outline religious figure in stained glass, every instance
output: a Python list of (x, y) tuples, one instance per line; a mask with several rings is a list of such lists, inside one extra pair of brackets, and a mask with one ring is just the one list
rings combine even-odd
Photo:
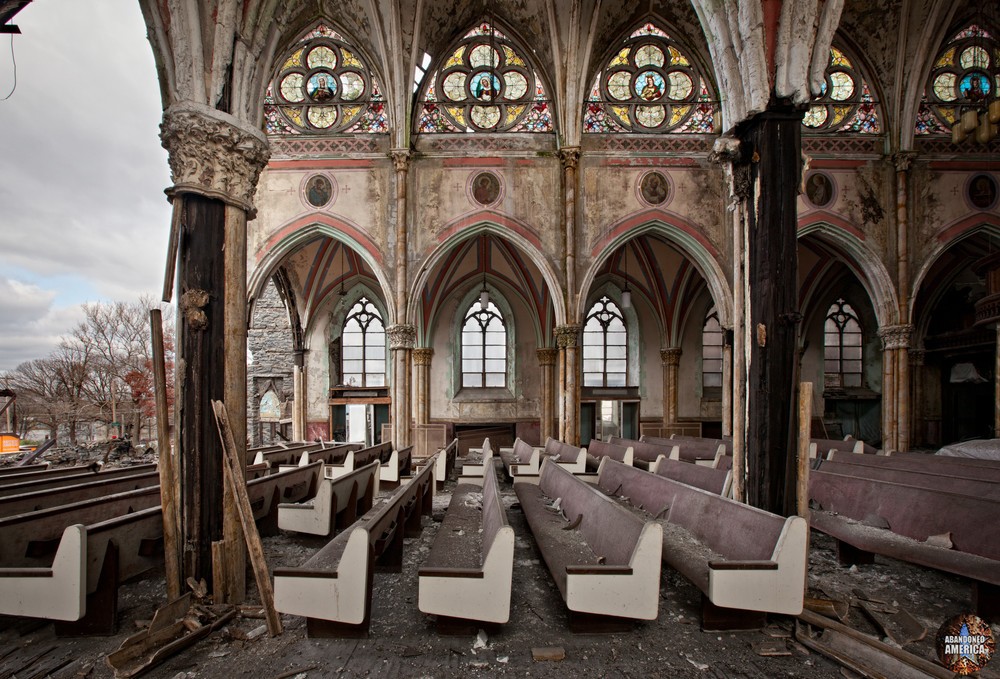
[(714, 131), (717, 104), (709, 90), (709, 81), (675, 41), (652, 23), (644, 23), (615, 48), (595, 80), (586, 104), (584, 115), (584, 131), (592, 133), (647, 132), (653, 133), (676, 132), (710, 133)]
[(803, 120), (806, 133), (833, 133), (880, 134), (879, 116), (870, 86), (855, 66), (854, 61), (840, 47), (832, 46), (830, 52), (830, 58), (825, 72), (820, 95), (815, 97)]
[(265, 130), (268, 134), (383, 133), (389, 130), (383, 95), (376, 78), (341, 35), (322, 23), (305, 33), (287, 54), (275, 61), (280, 64), (266, 92), (264, 112)]
[(414, 124), (418, 133), (495, 131), (500, 132), (552, 132), (554, 128), (545, 87), (536, 70), (531, 67), (525, 52), (508, 36), (487, 21), (483, 22), (467, 33), (448, 51), (440, 66), (425, 80), (416, 111)]

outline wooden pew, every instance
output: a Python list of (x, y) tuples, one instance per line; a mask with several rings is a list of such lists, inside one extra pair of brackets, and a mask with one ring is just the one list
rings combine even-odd
[(464, 461), (462, 467), (461, 474), (458, 480), (459, 484), (466, 483), (473, 483), (477, 485), (481, 483), (487, 469), (494, 467), (494, 452), (489, 438), (485, 438), (481, 448), (470, 448), (470, 454), (477, 450), (481, 458), (478, 462), (474, 462)]
[(336, 463), (326, 464), (324, 471), (326, 478), (336, 478), (351, 472), (374, 461), (379, 461), (380, 464), (390, 456), (393, 450), (391, 442), (386, 442), (358, 450), (348, 450), (341, 464)]
[(426, 465), (406, 483), (402, 485), (387, 499), (377, 504), (348, 528), (340, 533), (299, 567), (276, 568), (273, 573), (275, 606), (279, 612), (307, 617), (307, 636), (344, 637), (367, 636), (370, 625), (372, 587), (376, 563), (388, 571), (399, 572), (402, 566), (403, 537), (415, 537), (422, 531), (421, 516), (430, 514), (433, 500), (435, 460)]
[(10, 466), (0, 467), (0, 478), (4, 478), (8, 476), (15, 476), (27, 473), (32, 473), (46, 470), (49, 466), (48, 462), (19, 466)]
[(458, 439), (454, 439), (445, 447), (439, 450), (436, 456), (420, 462), (420, 466), (427, 464), (429, 459), (434, 459), (436, 467), (434, 473), (436, 489), (442, 490), (447, 479), (451, 476), (456, 464), (458, 449)]
[[(1000, 502), (978, 497), (820, 471), (811, 471), (809, 481), (810, 499), (820, 507), (811, 511), (812, 526), (837, 539), (838, 557), (842, 564), (873, 563), (875, 553), (970, 578), (973, 586), (972, 602), (979, 615), (993, 619), (1000, 611), (1000, 523), (994, 519), (1000, 515)], [(928, 537), (950, 534), (951, 549), (927, 543)]]
[(329, 536), (335, 527), (342, 528), (352, 523), (371, 508), (379, 489), (378, 463), (374, 461), (367, 465), (336, 479), (319, 479), (319, 489), (310, 503), (279, 503), (278, 508), (278, 529), (323, 536)]
[(62, 474), (50, 477), (26, 479), (0, 486), (0, 497), (4, 497), (38, 491), (51, 490), (64, 486), (80, 484), (96, 480), (104, 480), (129, 476), (156, 471), (156, 464), (140, 465), (102, 470), (98, 466), (74, 467), (80, 471), (72, 474)]
[(281, 503), (298, 503), (314, 497), (318, 491), (320, 481), (323, 477), (323, 462), (317, 461), (305, 466), (295, 466), (247, 482), (247, 492), (254, 518), (261, 536), (278, 535), (278, 508)]
[(582, 474), (586, 473), (587, 453), (587, 448), (574, 446), (554, 439), (550, 437), (546, 440), (542, 455), (551, 458), (568, 471), (575, 474)]
[(731, 497), (732, 475), (731, 469), (724, 470), (677, 461), (661, 456), (651, 467), (649, 471), (654, 474), (705, 490), (726, 497)]
[(811, 438), (808, 449), (810, 458), (814, 459), (818, 456), (825, 457), (829, 452), (834, 450), (859, 454), (864, 454), (865, 450), (865, 442), (858, 440), (843, 440)]
[(87, 482), (56, 488), (0, 497), (0, 517), (10, 516), (89, 499), (155, 485), (159, 484), (159, 475), (155, 470), (134, 475), (118, 476), (105, 479), (99, 477)]
[(631, 447), (633, 451), (633, 466), (646, 470), (661, 456), (665, 456), (669, 459), (678, 459), (679, 451), (674, 444), (666, 445), (656, 444), (641, 440), (616, 437), (610, 437), (609, 442), (614, 445)]
[(601, 461), (604, 457), (608, 457), (633, 467), (634, 453), (634, 447), (604, 442), (594, 439), (588, 445), (586, 449), (586, 470), (591, 473), (596, 473), (599, 467)]
[(384, 455), (380, 461), (380, 468), (379, 472), (380, 482), (386, 484), (386, 488), (396, 487), (404, 476), (410, 476), (412, 472), (412, 455), (413, 447), (409, 446), (399, 450), (390, 447), (389, 455)]
[(453, 492), (448, 509), (428, 554), (418, 572), (418, 608), (424, 613), (438, 616), (437, 623), (439, 630), (467, 626), (458, 621), (476, 621), (471, 630), (473, 634), (479, 623), (503, 624), (509, 621), (515, 537), (504, 510), (494, 464), (488, 464), (480, 481), (483, 485), (459, 483)]
[[(658, 612), (662, 529), (656, 522), (642, 520), (593, 487), (547, 458), (542, 464), (538, 485), (515, 484), (514, 489), (540, 552), (568, 608), (571, 630), (582, 631), (592, 625), (607, 630), (622, 629), (626, 620), (654, 620)], [(561, 511), (554, 511), (549, 505), (558, 498)]]
[(600, 489), (614, 496), (623, 496), (645, 516), (658, 517), (663, 529), (662, 560), (686, 577), (703, 592), (703, 628), (707, 631), (760, 628), (765, 624), (767, 612), (796, 615), (802, 612), (808, 554), (808, 523), (801, 517), (781, 517), (665, 477), (644, 472), (608, 459), (602, 463), (598, 484)]
[(32, 465), (25, 467), (0, 468), (3, 472), (10, 469), (17, 470), (28, 470), (23, 472), (4, 474), (0, 475), (0, 488), (13, 484), (26, 482), (26, 481), (49, 478), (53, 479), (69, 475), (78, 475), (88, 471), (94, 473), (100, 470), (100, 465), (96, 462), (85, 465), (78, 465), (53, 468)]
[(927, 471), (920, 471), (880, 466), (865, 465), (818, 459), (814, 465), (813, 469), (832, 473), (906, 485), (1000, 501), (1000, 482), (981, 479), (970, 471), (959, 471), (963, 476)]
[(896, 454), (884, 456), (880, 455), (860, 455), (838, 451), (830, 451), (826, 459), (838, 462), (848, 462), (853, 464), (913, 471), (920, 471), (943, 474), (963, 475), (974, 474), (976, 478), (1000, 483), (1000, 467), (995, 468), (990, 466), (972, 465), (967, 465), (954, 462), (960, 458), (938, 456), (929, 454)]
[(716, 466), (719, 458), (731, 450), (731, 440), (725, 439), (708, 439), (692, 437), (676, 436), (669, 439), (643, 437), (644, 441), (666, 445), (673, 445), (678, 450), (672, 458), (668, 454), (668, 458), (708, 466)]
[(732, 454), (733, 450), (733, 440), (731, 437), (715, 438), (710, 438), (679, 434), (671, 434), (670, 438), (665, 440), (673, 441), (680, 445), (686, 442), (704, 445), (709, 445), (713, 447), (717, 445), (721, 445), (725, 448), (726, 454)]
[(924, 461), (931, 460), (930, 464), (951, 465), (955, 467), (973, 467), (979, 469), (996, 469), (1000, 468), (1000, 460), (995, 459), (967, 457), (946, 455), (911, 452), (905, 453), (895, 452), (885, 454), (897, 460), (913, 460)]
[(522, 476), (538, 476), (540, 467), (541, 448), (532, 446), (517, 437), (512, 448), (501, 448), (499, 453), (507, 474), (512, 479)]
[(288, 446), (266, 451), (258, 451), (254, 457), (252, 465), (266, 464), (270, 467), (276, 469), (281, 466), (291, 466), (301, 464), (303, 454), (306, 454), (308, 459), (308, 452), (323, 450), (323, 445), (320, 443), (297, 443)]

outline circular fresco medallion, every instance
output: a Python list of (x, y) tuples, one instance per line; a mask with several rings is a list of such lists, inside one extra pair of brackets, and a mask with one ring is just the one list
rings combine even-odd
[(651, 205), (660, 205), (664, 203), (669, 196), (670, 189), (668, 180), (663, 174), (657, 171), (652, 171), (643, 176), (640, 182), (640, 193), (643, 200)]
[(980, 174), (973, 176), (968, 185), (967, 192), (969, 201), (974, 207), (984, 210), (992, 208), (996, 203), (998, 191), (997, 183), (993, 176), (986, 174)]
[(311, 177), (307, 182), (305, 188), (305, 197), (307, 202), (314, 207), (319, 208), (329, 203), (332, 196), (333, 190), (332, 184), (329, 178), (322, 174), (318, 174)]
[(809, 175), (806, 181), (805, 193), (808, 201), (817, 207), (824, 207), (828, 205), (832, 202), (834, 194), (834, 189), (832, 180), (826, 174), (820, 173), (814, 173)]
[(472, 195), (476, 202), (482, 205), (488, 205), (496, 202), (500, 194), (500, 183), (498, 177), (492, 173), (488, 172), (481, 172), (472, 179), (471, 187)]

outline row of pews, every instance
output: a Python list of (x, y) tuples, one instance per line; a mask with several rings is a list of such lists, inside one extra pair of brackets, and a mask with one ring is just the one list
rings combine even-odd
[[(105, 470), (96, 465), (50, 469), (41, 466), (0, 470), (0, 614), (56, 620), (56, 632), (62, 636), (112, 634), (117, 626), (118, 584), (163, 564), (163, 530), (159, 480), (155, 464)], [(370, 507), (382, 477), (391, 484), (409, 471), (409, 451), (364, 450), (357, 444), (302, 443), (248, 451), (247, 490), (254, 519), (262, 536), (278, 533), (282, 515), (308, 500), (312, 517), (312, 525), (322, 526), (323, 517), (315, 514), (325, 508), (332, 525), (338, 518), (345, 524)], [(371, 462), (344, 477), (359, 487), (344, 496), (327, 485), (327, 472), (353, 455)]]

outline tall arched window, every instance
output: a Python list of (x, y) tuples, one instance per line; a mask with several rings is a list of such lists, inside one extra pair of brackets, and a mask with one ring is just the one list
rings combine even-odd
[(602, 296), (591, 308), (586, 319), (583, 331), (583, 387), (616, 387), (627, 386), (627, 362), (628, 354), (627, 329), (625, 320), (619, 307), (607, 296)]
[(719, 321), (716, 309), (713, 307), (708, 313), (703, 326), (702, 337), (702, 382), (704, 388), (721, 388), (723, 375), (723, 331)]
[(499, 310), (491, 300), (484, 310), (478, 298), (470, 307), (465, 316), (462, 331), (462, 388), (470, 388), (497, 387), (502, 388), (506, 386), (507, 357), (507, 334), (504, 320)]
[(831, 47), (829, 62), (825, 71), (821, 96), (815, 97), (802, 122), (806, 132), (830, 133), (879, 134), (880, 128), (875, 102), (869, 84), (862, 76), (855, 63), (839, 47)]
[(345, 320), (342, 335), (342, 383), (349, 386), (378, 387), (385, 386), (386, 361), (385, 330), (381, 315), (378, 310), (366, 297), (362, 297), (352, 307)]
[(840, 298), (829, 307), (825, 325), (824, 351), (825, 361), (825, 386), (848, 388), (862, 386), (862, 345), (863, 339), (861, 326), (858, 318), (851, 305)]
[(326, 25), (320, 24), (308, 32), (276, 63), (280, 64), (265, 94), (265, 132), (272, 135), (342, 133), (383, 133), (388, 131), (385, 103), (376, 77), (342, 36)]

